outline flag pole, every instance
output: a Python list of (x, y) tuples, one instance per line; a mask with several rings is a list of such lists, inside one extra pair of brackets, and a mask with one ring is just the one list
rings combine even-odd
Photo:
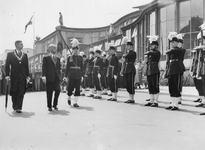
[(33, 45), (33, 52), (35, 48), (35, 12), (33, 12), (33, 43), (32, 41)]

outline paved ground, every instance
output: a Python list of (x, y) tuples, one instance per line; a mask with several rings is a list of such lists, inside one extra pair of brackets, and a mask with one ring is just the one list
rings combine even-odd
[[(46, 101), (45, 92), (26, 93), (24, 102), (23, 113), (21, 114), (16, 114), (12, 112), (11, 105), (11, 101), (9, 101), (9, 106), (6, 113), (4, 110), (4, 96), (0, 96), (0, 105), (2, 109), (0, 111), (0, 150), (12, 149), (19, 150), (23, 149), (27, 150), (31, 149), (54, 150), (60, 149), (64, 150), (204, 150), (205, 144), (204, 136), (205, 132), (204, 123), (205, 125), (205, 117), (197, 114), (205, 110), (205, 108), (198, 108), (194, 107), (195, 103), (192, 101), (197, 98), (194, 94), (190, 95), (187, 89), (183, 90), (188, 92), (188, 94), (183, 97), (183, 105), (180, 106), (181, 110), (179, 111), (170, 111), (163, 109), (168, 105), (169, 97), (165, 86), (161, 91), (160, 99), (159, 108), (144, 107), (145, 101), (148, 97), (147, 90), (142, 90), (137, 92), (135, 98), (137, 103), (133, 105), (123, 103), (127, 98), (127, 94), (125, 90), (119, 92), (118, 102), (112, 102), (106, 101), (107, 96), (104, 96), (104, 99), (100, 100), (96, 100), (82, 96), (79, 102), (80, 108), (74, 108), (67, 105), (66, 98), (66, 94), (61, 94), (59, 100), (59, 111), (48, 113), (46, 106)], [(190, 91), (195, 92), (193, 87)]]

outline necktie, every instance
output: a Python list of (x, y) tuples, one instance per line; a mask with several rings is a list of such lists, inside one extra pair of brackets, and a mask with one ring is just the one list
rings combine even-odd
[(56, 64), (57, 61), (56, 56), (53, 55), (53, 59)]

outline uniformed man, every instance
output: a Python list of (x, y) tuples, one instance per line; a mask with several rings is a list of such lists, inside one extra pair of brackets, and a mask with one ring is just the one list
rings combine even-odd
[(93, 75), (92, 75), (94, 64), (93, 59), (94, 61), (94, 51), (90, 50), (89, 55), (89, 57), (87, 65), (87, 70), (88, 68), (86, 75), (88, 78), (88, 85), (91, 91), (91, 94), (88, 95), (88, 97), (94, 97), (95, 92), (93, 82)]
[(125, 57), (125, 64), (123, 74), (125, 77), (125, 82), (127, 91), (129, 94), (129, 100), (125, 101), (125, 103), (135, 103), (134, 97), (135, 91), (134, 82), (136, 71), (134, 63), (135, 63), (136, 57), (136, 53), (133, 49), (133, 43), (129, 41), (128, 41), (126, 45), (127, 49), (127, 54), (123, 57)]
[(167, 57), (166, 69), (167, 71), (166, 76), (168, 79), (169, 87), (169, 91), (171, 99), (171, 103), (169, 107), (166, 107), (166, 109), (171, 110), (178, 110), (178, 103), (180, 99), (181, 95), (181, 87), (182, 77), (184, 70), (184, 66), (183, 62), (185, 51), (185, 50), (178, 47), (178, 43), (177, 34), (176, 32), (170, 32), (168, 38), (171, 44), (171, 49), (166, 51)]
[(109, 49), (110, 56), (108, 60), (108, 69), (107, 73), (109, 84), (110, 90), (112, 93), (112, 98), (109, 98), (108, 101), (117, 101), (117, 94), (118, 90), (117, 83), (118, 65), (119, 65), (118, 62), (118, 58), (116, 54), (116, 48), (114, 46), (110, 46)]
[(82, 50), (79, 55), (83, 57), (83, 72), (82, 70), (83, 81), (81, 83), (82, 91), (80, 95), (83, 96), (85, 96), (85, 90), (87, 87), (86, 83), (87, 85), (87, 80), (86, 82), (87, 78), (86, 75), (85, 77), (87, 62), (87, 58), (84, 52)]
[(80, 86), (81, 82), (83, 79), (82, 75), (83, 65), (83, 60), (82, 56), (79, 55), (79, 44), (78, 40), (74, 38), (72, 42), (72, 55), (67, 58), (67, 60), (66, 71), (64, 80), (67, 80), (68, 82), (68, 93), (67, 91), (68, 97), (68, 104), (71, 105), (71, 96), (73, 93), (73, 92), (75, 88), (74, 97), (74, 102), (73, 106), (75, 107), (79, 107), (78, 103), (78, 99), (80, 95)]
[[(177, 36), (176, 36), (178, 40), (178, 47), (182, 49), (183, 49), (184, 53), (187, 52), (185, 51), (187, 50), (183, 48), (183, 38), (184, 34), (177, 34)], [(178, 103), (181, 104), (182, 102), (182, 98), (181, 96)], [(183, 84), (181, 81), (181, 92), (182, 94), (182, 90)], [(184, 61), (184, 57), (182, 54), (183, 59), (182, 57), (182, 63)], [(186, 70), (184, 65), (183, 63), (183, 67), (184, 71)], [(184, 54), (184, 55), (185, 55), (186, 54)], [(183, 75), (182, 76), (183, 78)]]
[(107, 75), (108, 61), (108, 59), (106, 57), (106, 53), (104, 52), (102, 52), (102, 61), (103, 59), (102, 64), (101, 79), (101, 80), (103, 91), (101, 94), (102, 95), (107, 95), (108, 93), (107, 94), (108, 84), (108, 80), (106, 75)]
[(102, 88), (101, 81), (101, 79), (102, 75), (101, 77), (102, 72), (101, 74), (102, 68), (102, 64), (101, 51), (100, 49), (96, 49), (95, 52), (94, 66), (92, 74), (93, 74), (93, 83), (95, 88), (97, 92), (97, 94), (92, 98), (96, 99), (100, 99), (102, 98), (101, 93)]
[(150, 45), (150, 51), (146, 52), (145, 55), (147, 55), (148, 60), (147, 63), (147, 76), (148, 86), (150, 97), (150, 102), (149, 102), (144, 106), (158, 107), (158, 98), (160, 90), (159, 89), (159, 79), (160, 73), (158, 65), (160, 59), (160, 55), (161, 55), (159, 51), (158, 50), (158, 40), (157, 42), (158, 36), (147, 36), (149, 37)]

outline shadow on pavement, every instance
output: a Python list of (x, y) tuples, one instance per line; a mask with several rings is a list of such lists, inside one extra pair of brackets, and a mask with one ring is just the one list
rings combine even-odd
[(80, 110), (84, 110), (82, 109), (89, 111), (94, 111), (94, 108), (93, 107), (85, 106), (81, 106), (77, 108), (76, 107), (72, 107)]
[(28, 118), (32, 118), (30, 117), (35, 115), (35, 113), (33, 112), (28, 112), (22, 111), (22, 113), (16, 113), (14, 110), (12, 113), (8, 113), (7, 111), (7, 114), (11, 117), (15, 117)]
[(60, 110), (56, 111), (54, 110), (50, 112), (47, 114), (54, 115), (60, 115), (65, 116), (69, 115), (70, 112), (66, 110)]

